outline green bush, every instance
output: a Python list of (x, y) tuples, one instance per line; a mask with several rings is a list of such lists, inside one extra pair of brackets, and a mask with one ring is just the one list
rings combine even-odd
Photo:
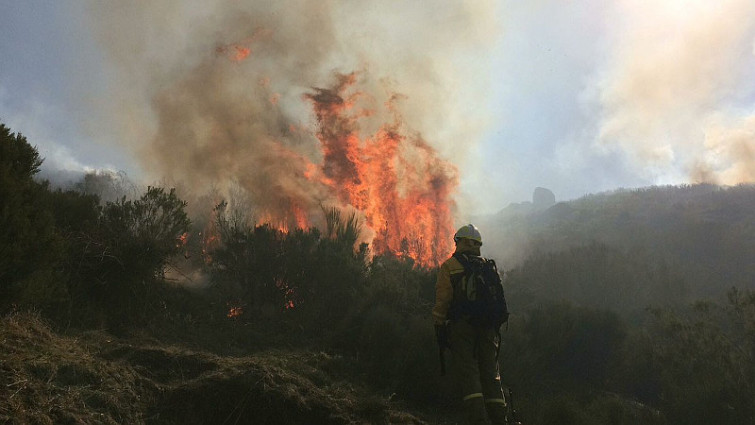
[(184, 211), (185, 203), (178, 198), (173, 190), (167, 192), (161, 188), (150, 187), (139, 199), (131, 201), (124, 198), (115, 202), (109, 202), (103, 207), (96, 224), (81, 232), (72, 233), (69, 240), (72, 244), (71, 251), (69, 290), (77, 319), (83, 322), (97, 322), (105, 320), (111, 327), (120, 328), (126, 323), (143, 321), (162, 307), (157, 291), (162, 284), (161, 279), (168, 260), (182, 250), (176, 238), (187, 231), (190, 223)]
[(512, 318), (509, 331), (503, 333), (504, 344), (501, 352), (503, 375), (514, 387), (537, 392), (547, 390), (566, 389), (577, 390), (588, 388), (595, 390), (609, 388), (611, 377), (627, 332), (624, 324), (615, 313), (578, 307), (565, 303), (545, 305), (531, 310), (525, 315)]
[(666, 310), (654, 311), (654, 317), (647, 330), (645, 353), (657, 374), (652, 383), (658, 386), (659, 395), (656, 402), (672, 423), (698, 424), (719, 423), (752, 423), (755, 418), (755, 350), (755, 293), (732, 290), (729, 294), (729, 305), (721, 306), (707, 302), (696, 303), (689, 310), (677, 312)]
[(13, 305), (33, 305), (44, 307), (60, 303), (65, 296), (64, 292), (57, 286), (61, 277), (59, 265), (64, 255), (64, 241), (56, 232), (53, 214), (49, 209), (43, 207), (48, 188), (46, 183), (36, 183), (33, 178), (42, 163), (36, 148), (32, 147), (22, 135), (10, 133), (10, 129), (0, 123), (0, 309), (6, 310)]

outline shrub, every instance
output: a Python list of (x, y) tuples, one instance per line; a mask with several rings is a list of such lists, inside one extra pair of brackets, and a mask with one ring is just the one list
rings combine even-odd
[(707, 302), (696, 303), (687, 311), (656, 310), (647, 331), (645, 351), (657, 374), (654, 380), (662, 397), (658, 397), (656, 403), (667, 415), (671, 423), (702, 424), (713, 423), (751, 423), (755, 417), (755, 343), (753, 337), (755, 326), (755, 293), (732, 290), (729, 294), (729, 305), (721, 306)]
[(503, 334), (504, 342), (501, 354), (504, 374), (514, 386), (536, 391), (541, 391), (547, 388), (571, 388), (575, 391), (579, 387), (595, 389), (606, 388), (613, 374), (613, 369), (626, 336), (626, 329), (624, 324), (614, 312), (575, 307), (566, 303), (546, 305), (531, 310), (524, 316), (511, 323), (510, 332)]
[(72, 302), (76, 307), (78, 319), (85, 321), (93, 316), (98, 320), (105, 318), (111, 326), (118, 327), (131, 321), (141, 321), (161, 307), (157, 292), (167, 261), (182, 250), (176, 239), (187, 230), (190, 223), (184, 210), (185, 203), (177, 197), (174, 190), (167, 192), (162, 188), (149, 187), (139, 199), (131, 201), (124, 198), (115, 202), (108, 202), (104, 207), (95, 227), (72, 236), (73, 250), (69, 286)]
[(277, 229), (268, 224), (255, 226), (247, 218), (225, 213), (225, 205), (221, 204), (218, 209), (216, 227), (220, 243), (211, 253), (212, 260), (209, 267), (213, 283), (224, 296), (243, 305), (245, 320), (272, 322), (280, 326), (290, 318), (305, 324), (308, 329), (336, 329), (340, 320), (344, 318), (357, 293), (364, 282), (366, 248), (354, 250), (356, 235), (354, 220), (341, 221), (338, 215), (331, 215), (328, 237), (323, 237), (318, 229), (294, 229), (287, 232)]
[(32, 303), (45, 306), (58, 303), (64, 295), (56, 285), (59, 280), (60, 275), (58, 266), (64, 251), (63, 242), (55, 230), (53, 215), (50, 210), (42, 207), (47, 189), (47, 184), (34, 182), (33, 178), (42, 163), (36, 148), (32, 147), (22, 135), (10, 133), (10, 129), (0, 123), (0, 309), (5, 310), (13, 304), (27, 304)]

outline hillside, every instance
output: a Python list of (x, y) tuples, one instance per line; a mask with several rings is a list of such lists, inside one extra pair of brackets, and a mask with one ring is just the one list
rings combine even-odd
[(214, 355), (151, 341), (122, 340), (103, 332), (88, 332), (75, 336), (61, 336), (52, 331), (38, 316), (30, 314), (12, 314), (0, 319), (0, 401), (0, 422), (12, 424), (36, 423), (41, 424), (83, 423), (112, 424), (206, 424), (211, 423), (224, 424), (425, 424), (417, 417), (403, 411), (394, 403), (334, 374), (343, 359), (317, 352), (270, 350), (238, 357)]
[[(677, 293), (669, 292), (663, 296), (680, 302), (703, 298), (721, 299), (730, 287), (755, 289), (755, 194), (755, 185), (741, 185), (733, 187), (722, 187), (711, 185), (692, 185), (642, 188), (589, 195), (579, 199), (559, 203), (541, 210), (513, 205), (497, 214), (483, 219), (481, 224), (487, 231), (487, 254), (498, 258), (510, 268), (520, 267), (548, 254), (552, 256), (597, 244), (633, 265), (620, 271), (641, 278), (660, 269), (681, 279)], [(639, 283), (641, 290), (651, 290)]]

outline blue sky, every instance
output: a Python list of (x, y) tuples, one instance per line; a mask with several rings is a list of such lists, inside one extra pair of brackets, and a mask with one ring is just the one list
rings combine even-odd
[[(292, 20), (310, 19), (275, 31), (291, 49), (288, 57), (314, 55), (312, 39), (295, 45), (296, 29), (311, 27), (328, 46), (314, 58), (318, 65), (298, 82), (291, 68), (280, 72), (297, 87), (280, 90), (294, 104), (304, 91), (332, 69), (368, 66), (376, 79), (389, 79), (408, 96), (406, 119), (460, 169), (461, 185), (457, 199), (464, 213), (494, 212), (513, 202), (528, 200), (537, 185), (552, 189), (560, 201), (614, 188), (707, 181), (731, 184), (755, 180), (755, 6), (750, 0), (686, 1), (573, 0), (438, 2), (416, 2), (404, 7), (402, 2), (332, 2), (326, 3), (291, 0), (283, 3), (309, 9)], [(38, 146), (49, 168), (125, 170), (133, 178), (159, 178), (142, 153), (155, 131), (149, 122), (153, 106), (149, 103), (171, 77), (199, 62), (191, 54), (246, 34), (232, 26), (234, 14), (220, 5), (184, 6), (184, 2), (162, 2), (158, 5), (125, 6), (81, 1), (56, 2), (0, 0), (3, 12), (0, 16), (0, 120)], [(288, 10), (259, 6), (273, 17)], [(253, 14), (258, 9), (252, 1), (245, 11)]]
[(0, 53), (4, 59), (0, 68), (0, 119), (13, 130), (24, 134), (31, 143), (37, 146), (47, 163), (45, 167), (77, 170), (88, 169), (121, 169), (137, 173), (138, 165), (127, 151), (114, 144), (104, 144), (89, 130), (98, 119), (100, 111), (87, 105), (87, 100), (106, 92), (107, 79), (105, 73), (106, 63), (88, 27), (82, 19), (85, 9), (82, 2), (52, 2), (40, 0), (20, 1), (3, 1), (0, 27), (3, 33), (0, 39)]

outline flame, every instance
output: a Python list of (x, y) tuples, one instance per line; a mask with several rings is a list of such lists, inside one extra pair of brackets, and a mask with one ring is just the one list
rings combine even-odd
[(219, 232), (217, 228), (217, 221), (218, 215), (224, 213), (226, 206), (226, 202), (221, 202), (212, 209), (208, 223), (203, 232), (199, 232), (197, 236), (200, 238), (201, 257), (206, 265), (212, 264), (213, 260), (213, 251), (220, 246), (221, 241)]
[(450, 163), (439, 158), (435, 151), (420, 136), (405, 136), (399, 116), (391, 123), (385, 124), (372, 136), (360, 138), (358, 122), (373, 112), (355, 108), (355, 101), (362, 93), (352, 90), (356, 80), (356, 73), (342, 76), (335, 89), (317, 89), (315, 93), (307, 96), (313, 104), (318, 124), (317, 137), (321, 143), (324, 159), (321, 170), (324, 177), (321, 181), (330, 187), (340, 201), (363, 212), (367, 226), (375, 232), (371, 249), (377, 254), (392, 254), (411, 258), (421, 265), (434, 267), (453, 251), (450, 235), (454, 232), (452, 211), (454, 204), (451, 196), (457, 184), (456, 169)]
[(184, 232), (183, 234), (176, 238), (176, 247), (185, 247), (187, 244), (189, 236), (188, 232)]
[(294, 289), (289, 286), (284, 280), (278, 278), (275, 283), (276, 287), (283, 293), (284, 297), (284, 303), (283, 308), (286, 310), (293, 309), (295, 306), (294, 300), (295, 293)]
[(276, 213), (268, 212), (258, 215), (256, 222), (256, 226), (267, 225), (285, 234), (289, 233), (292, 229), (306, 229), (311, 227), (306, 211), (293, 199), (289, 199), (278, 209)]
[(187, 246), (189, 238), (189, 234), (188, 232), (184, 232), (183, 234), (176, 238), (176, 248), (180, 248), (183, 249), (183, 255), (185, 259), (189, 259), (191, 256), (190, 254)]
[(233, 319), (237, 318), (242, 315), (244, 311), (242, 306), (235, 306), (230, 308), (227, 314), (227, 317)]
[(224, 55), (234, 62), (240, 62), (248, 58), (252, 52), (251, 48), (248, 46), (258, 41), (271, 35), (271, 31), (263, 28), (258, 28), (252, 36), (245, 39), (238, 43), (233, 43), (216, 47), (216, 53)]
[(246, 47), (240, 46), (233, 46), (236, 51), (234, 56), (234, 60), (238, 62), (239, 62), (245, 59), (250, 55), (251, 51), (251, 49)]
[[(285, 160), (291, 170), (290, 176), (298, 183), (299, 189), (281, 191), (271, 190), (275, 202), (258, 206), (255, 212), (257, 225), (268, 225), (284, 233), (296, 228), (305, 229), (312, 226), (312, 215), (322, 210), (320, 202), (313, 204), (313, 197), (304, 195), (306, 189), (326, 193), (326, 200), (344, 209), (358, 209), (366, 230), (363, 240), (371, 239), (371, 252), (378, 255), (388, 254), (412, 259), (421, 266), (436, 266), (453, 252), (453, 193), (458, 183), (455, 166), (439, 157), (433, 148), (418, 135), (409, 133), (404, 129), (401, 118), (393, 109), (393, 103), (402, 97), (394, 95), (385, 107), (395, 115), (393, 121), (379, 125), (374, 134), (362, 136), (360, 126), (362, 120), (374, 120), (378, 114), (373, 110), (357, 107), (358, 101), (365, 95), (356, 89), (357, 74), (340, 75), (337, 86), (330, 89), (316, 89), (305, 97), (311, 102), (317, 122), (314, 135), (319, 142), (323, 157), (322, 162), (316, 163), (282, 142), (274, 141), (263, 155), (273, 163)], [(202, 253), (208, 263), (212, 261), (209, 247), (218, 242), (207, 235), (202, 245), (209, 248)], [(208, 229), (206, 235), (216, 234)]]
[(234, 62), (240, 62), (244, 60), (250, 56), (251, 52), (251, 48), (245, 46), (241, 44), (233, 44), (218, 46), (215, 50), (217, 54), (226, 56), (230, 60)]
[[(293, 121), (287, 113), (291, 108), (283, 103), (290, 98), (266, 74), (254, 74), (259, 71), (251, 65), (238, 73), (229, 74), (223, 71), (229, 65), (219, 62), (217, 67), (202, 67), (203, 71), (219, 69), (211, 74), (213, 83), (222, 87), (225, 78), (249, 73), (251, 84), (238, 86), (256, 93), (257, 97), (236, 91), (216, 98), (190, 80), (178, 85), (192, 102), (176, 101), (184, 98), (167, 96), (158, 100), (161, 118), (202, 116), (202, 124), (195, 127), (210, 129), (205, 140), (202, 130), (187, 143), (168, 130), (176, 123), (166, 125), (157, 138), (157, 152), (171, 164), (175, 163), (173, 146), (189, 146), (193, 163), (201, 172), (191, 174), (183, 164), (172, 171), (198, 184), (204, 184), (203, 177), (219, 179), (221, 188), (232, 177), (252, 200), (250, 213), (257, 225), (268, 225), (285, 233), (297, 228), (307, 228), (324, 224), (323, 206), (334, 207), (344, 211), (357, 211), (363, 230), (358, 243), (367, 242), (371, 245), (370, 254), (391, 255), (412, 259), (417, 265), (433, 267), (453, 252), (453, 195), (458, 185), (457, 170), (451, 163), (443, 159), (424, 139), (405, 124), (396, 107), (404, 96), (389, 93), (387, 102), (378, 101), (383, 95), (373, 95), (368, 88), (366, 72), (337, 75), (336, 84), (326, 88), (314, 88), (303, 98), (313, 110), (314, 126)], [(253, 42), (267, 33), (260, 32), (249, 39), (216, 48), (217, 52), (233, 60), (248, 57)], [(219, 243), (213, 229), (205, 229), (202, 245), (205, 262), (212, 263), (212, 247)], [(218, 103), (210, 108), (213, 113), (204, 114), (208, 95)], [(264, 103), (264, 107), (255, 103), (248, 105), (246, 99)]]

